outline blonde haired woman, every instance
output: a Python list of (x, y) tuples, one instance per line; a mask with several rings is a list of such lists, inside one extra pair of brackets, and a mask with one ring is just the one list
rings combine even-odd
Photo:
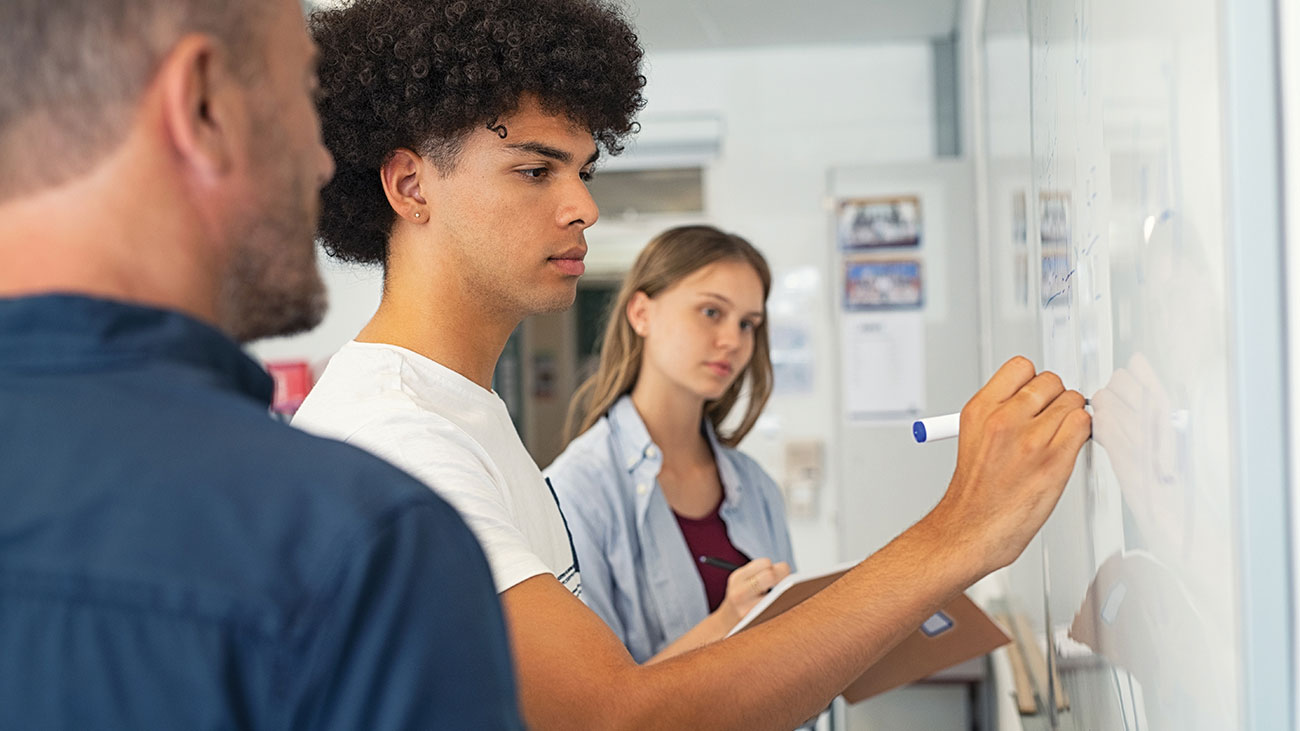
[[(582, 599), (617, 633), (637, 662), (658, 661), (719, 639), (777, 582), (791, 571), (792, 553), (779, 488), (755, 462), (734, 448), (755, 424), (773, 386), (764, 308), (772, 277), (763, 256), (744, 239), (704, 225), (667, 230), (647, 245), (629, 273), (610, 313), (597, 372), (580, 387), (571, 404), (567, 431), (572, 441), (546, 472), (558, 496), (572, 535), (583, 581)], [(734, 430), (721, 429), (745, 389), (748, 403)]]

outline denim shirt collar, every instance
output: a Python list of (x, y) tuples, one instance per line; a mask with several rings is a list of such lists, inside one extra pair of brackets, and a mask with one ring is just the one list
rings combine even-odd
[[(657, 480), (663, 461), (662, 452), (651, 438), (645, 425), (630, 396), (626, 393), (606, 412), (618, 447), (622, 467), (632, 478), (628, 483), (633, 484), (637, 525), (643, 527), (653, 495), (658, 491)], [(734, 511), (742, 499), (743, 487), (735, 467), (723, 454), (711, 422), (703, 418), (703, 427), (715, 460), (724, 494), (721, 510), (725, 514)]]
[(138, 304), (71, 294), (51, 294), (16, 298), (0, 298), (0, 371), (23, 372), (81, 371), (112, 368), (148, 360), (162, 360), (206, 372), (221, 386), (241, 393), (269, 407), (273, 390), (273, 379), (232, 340), (214, 327), (181, 313)]

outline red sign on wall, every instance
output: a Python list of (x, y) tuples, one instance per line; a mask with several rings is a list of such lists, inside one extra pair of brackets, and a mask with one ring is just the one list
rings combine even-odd
[(274, 392), (271, 410), (285, 416), (292, 416), (301, 405), (314, 383), (313, 375), (309, 364), (305, 361), (277, 361), (265, 363), (266, 368), (274, 380)]

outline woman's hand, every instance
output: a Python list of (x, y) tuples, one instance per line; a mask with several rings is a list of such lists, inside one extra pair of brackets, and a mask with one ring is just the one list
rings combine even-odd
[(772, 563), (769, 558), (758, 558), (736, 569), (728, 578), (726, 594), (718, 612), (727, 614), (732, 626), (744, 617), (773, 586), (790, 574), (790, 566), (785, 562)]
[(728, 578), (727, 589), (724, 599), (717, 609), (689, 631), (658, 652), (647, 664), (656, 663), (722, 639), (757, 603), (775, 584), (790, 574), (790, 566), (784, 562), (773, 564), (769, 558), (758, 558), (734, 570)]

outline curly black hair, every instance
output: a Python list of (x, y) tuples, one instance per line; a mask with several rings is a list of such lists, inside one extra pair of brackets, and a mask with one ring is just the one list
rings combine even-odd
[(396, 217), (381, 188), (378, 171), (397, 148), (408, 148), (429, 156), (444, 172), (452, 167), (466, 135), (517, 109), (522, 94), (534, 95), (544, 111), (565, 116), (592, 132), (597, 144), (612, 156), (621, 153), (623, 140), (636, 130), (635, 114), (644, 107), (641, 45), (619, 7), (607, 0), (356, 0), (344, 8), (315, 11), (308, 22), (321, 54), (319, 107), (325, 144), (335, 157), (337, 174), (322, 192), (321, 239), (328, 254), (346, 261), (381, 265), (386, 261), (388, 237)]

